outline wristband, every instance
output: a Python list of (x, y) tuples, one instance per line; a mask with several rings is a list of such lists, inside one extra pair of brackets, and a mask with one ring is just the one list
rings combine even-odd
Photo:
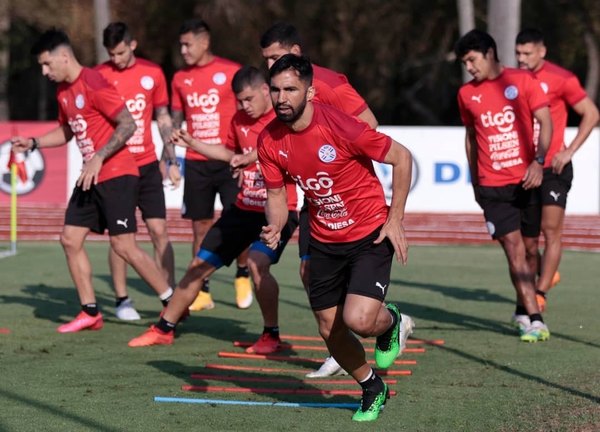
[(29, 138), (32, 140), (32, 146), (30, 150), (33, 151), (34, 151), (39, 148), (39, 140), (37, 138), (33, 137)]
[(174, 165), (178, 167), (182, 166), (181, 165), (179, 161), (180, 160), (175, 159), (175, 161), (169, 161), (169, 162), (170, 165)]

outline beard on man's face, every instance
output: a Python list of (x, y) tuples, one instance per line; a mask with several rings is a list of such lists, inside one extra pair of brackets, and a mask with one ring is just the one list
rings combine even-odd
[(292, 123), (296, 121), (303, 113), (306, 107), (307, 102), (305, 98), (302, 103), (296, 107), (294, 107), (287, 103), (277, 103), (275, 106), (275, 110), (277, 118), (281, 121), (285, 123)]

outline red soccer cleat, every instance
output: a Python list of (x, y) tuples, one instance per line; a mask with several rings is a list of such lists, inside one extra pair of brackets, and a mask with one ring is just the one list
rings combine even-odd
[(57, 332), (61, 333), (65, 333), (78, 332), (82, 330), (100, 330), (103, 326), (103, 317), (101, 313), (98, 313), (98, 315), (94, 316), (89, 315), (82, 310), (73, 320), (67, 323), (61, 325), (57, 328)]
[(129, 341), (128, 346), (131, 347), (139, 347), (155, 345), (169, 345), (173, 344), (174, 338), (174, 332), (170, 332), (166, 333), (157, 328), (156, 326), (152, 325), (148, 330), (141, 335)]
[(246, 353), (255, 354), (270, 354), (278, 351), (283, 349), (282, 343), (280, 337), (274, 337), (268, 333), (263, 333), (260, 337), (256, 343), (246, 349)]

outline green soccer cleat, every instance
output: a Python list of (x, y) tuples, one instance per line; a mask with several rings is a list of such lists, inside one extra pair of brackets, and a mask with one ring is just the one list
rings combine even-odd
[(375, 394), (371, 393), (364, 389), (360, 408), (355, 413), (352, 418), (353, 421), (364, 422), (377, 420), (380, 412), (382, 411), (389, 396), (389, 390), (386, 384), (384, 382), (384, 388), (382, 392)]
[(532, 343), (540, 341), (547, 341), (550, 337), (550, 333), (548, 327), (543, 323), (539, 321), (534, 321), (520, 337), (521, 341), (528, 342)]
[[(377, 337), (375, 348), (375, 359), (377, 367), (381, 369), (386, 369), (390, 367), (405, 347), (407, 338), (413, 331), (414, 323), (411, 317), (407, 315), (401, 314), (395, 304), (389, 304), (385, 307), (398, 318), (395, 326), (382, 335)], [(389, 333), (391, 329), (391, 336)]]

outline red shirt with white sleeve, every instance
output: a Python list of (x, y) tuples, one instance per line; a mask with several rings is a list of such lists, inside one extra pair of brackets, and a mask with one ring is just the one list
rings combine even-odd
[[(172, 97), (171, 106), (173, 111), (181, 111), (185, 113), (186, 127), (188, 131), (194, 138), (207, 144), (225, 144), (231, 120), (237, 109), (237, 102), (231, 86), (233, 76), (241, 66), (237, 63), (220, 57), (215, 56), (213, 60), (205, 65), (187, 67), (175, 73), (172, 82)], [(206, 157), (190, 149), (186, 149), (186, 159), (190, 160), (207, 161)]]
[(160, 67), (156, 64), (143, 59), (136, 58), (133, 65), (125, 69), (120, 70), (111, 62), (107, 62), (95, 67), (117, 90), (125, 99), (126, 106), (136, 122), (136, 130), (134, 134), (127, 142), (128, 149), (133, 154), (139, 167), (157, 161), (155, 146), (152, 137), (151, 127), (154, 110), (161, 107), (167, 107), (169, 102), (166, 80)]
[[(123, 99), (111, 85), (95, 70), (85, 67), (73, 83), (64, 82), (58, 85), (57, 94), (59, 109), (59, 124), (68, 125), (72, 131), (82, 155), (84, 164), (92, 158), (111, 138), (115, 129), (115, 118), (125, 107)], [(138, 168), (132, 156), (125, 146), (104, 161), (98, 177), (98, 183), (117, 177), (125, 175), (139, 175)]]
[(477, 81), (473, 80), (460, 88), (458, 95), (458, 104), (462, 120), (465, 126), (474, 128), (476, 133), (477, 149), (477, 162), (480, 185), (485, 186), (497, 187), (521, 183), (528, 167), (535, 157), (535, 148), (533, 142), (533, 112), (548, 105), (548, 100), (542, 89), (538, 80), (528, 71), (504, 67), (499, 76), (492, 80)]
[(388, 213), (383, 188), (374, 171), (372, 160), (382, 162), (391, 147), (391, 138), (372, 129), (365, 123), (330, 106), (313, 102), (314, 112), (310, 125), (302, 131), (294, 132), (283, 123), (276, 119), (269, 124), (261, 134), (258, 141), (258, 155), (267, 188), (272, 189), (283, 187), (287, 174), (304, 190), (309, 206), (311, 236), (324, 243), (342, 243), (362, 239), (385, 223)]

